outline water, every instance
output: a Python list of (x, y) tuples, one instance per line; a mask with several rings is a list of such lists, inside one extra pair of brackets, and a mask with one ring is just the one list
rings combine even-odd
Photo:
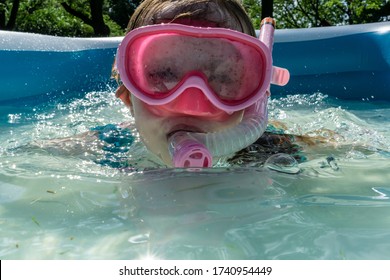
[[(0, 259), (265, 259), (390, 259), (390, 104), (370, 101), (345, 102), (319, 94), (279, 97), (272, 100), (269, 106), (271, 120), (287, 133), (316, 137), (316, 143), (302, 143), (304, 150), (299, 152), (303, 160), (297, 163), (284, 155), (277, 155), (267, 161), (265, 169), (254, 152), (230, 164), (222, 160), (216, 169), (205, 170), (197, 169), (179, 170), (162, 168), (141, 143), (126, 109), (114, 98), (114, 94), (109, 91), (68, 96), (58, 95), (0, 104)], [(111, 143), (94, 140), (88, 130), (122, 122), (131, 123), (128, 132), (133, 137), (117, 137), (124, 147), (118, 147)], [(70, 141), (58, 140), (48, 146), (46, 139), (60, 139), (82, 134), (84, 136)], [(330, 139), (331, 143), (320, 143), (321, 136)]]

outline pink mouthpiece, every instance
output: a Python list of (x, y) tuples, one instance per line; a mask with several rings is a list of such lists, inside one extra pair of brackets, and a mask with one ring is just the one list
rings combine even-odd
[(171, 149), (172, 159), (174, 167), (182, 168), (193, 167), (212, 167), (212, 156), (206, 146), (199, 142), (189, 136), (183, 134), (178, 137), (173, 136), (174, 139), (171, 140)]

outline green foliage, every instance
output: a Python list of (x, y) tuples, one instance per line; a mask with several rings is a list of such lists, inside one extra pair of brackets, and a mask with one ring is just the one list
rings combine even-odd
[(111, 0), (107, 0), (106, 3), (105, 9), (106, 9), (109, 16), (111, 20), (117, 24), (118, 26), (124, 30), (126, 29), (130, 18), (139, 4), (140, 4), (141, 0), (134, 0), (130, 1), (126, 0), (125, 1)]
[[(96, 36), (95, 31), (90, 21), (84, 19), (91, 19), (91, 2), (97, 3), (100, 1), (82, 0), (21, 0), (17, 14), (16, 23), (12, 29), (16, 31), (20, 31), (38, 33), (61, 36), (68, 36), (87, 37)], [(126, 27), (130, 17), (141, 0), (102, 0), (103, 4), (102, 11), (105, 25), (108, 26), (111, 36), (119, 36), (124, 35)], [(0, 29), (6, 29), (6, 24), (10, 17), (11, 10), (13, 5), (14, 0), (0, 0)], [(76, 15), (73, 15), (64, 9), (62, 3), (66, 3), (74, 10), (85, 16), (81, 18)]]
[(252, 20), (252, 22), (255, 28), (258, 29), (259, 29), (261, 21), (261, 12), (262, 14), (261, 5), (261, 0), (243, 0), (243, 5), (246, 11)]
[(104, 15), (104, 20), (108, 27), (109, 27), (110, 31), (110, 36), (123, 36), (125, 33), (125, 28), (123, 28), (114, 21), (113, 21), (109, 15)]
[[(119, 36), (123, 35), (130, 17), (141, 0), (19, 0), (0, 0), (0, 29), (6, 29), (62, 36), (80, 36), (84, 37), (97, 36), (98, 32), (96, 24), (91, 18), (91, 5), (100, 5), (100, 27), (104, 27), (106, 31), (99, 34), (110, 34), (110, 36)], [(390, 20), (390, 0), (274, 0), (274, 14), (278, 28), (296, 28), (335, 25), (366, 23)], [(262, 10), (261, 5), (262, 0), (243, 0), (243, 5), (251, 18), (255, 27), (259, 28)], [(74, 13), (66, 11), (61, 3), (67, 3)], [(15, 22), (12, 14), (17, 16)]]
[[(276, 19), (278, 28), (297, 28), (352, 24), (376, 22), (381, 21), (390, 20), (390, 0), (351, 0), (347, 1), (343, 0), (274, 0), (274, 18)], [(259, 16), (261, 12), (261, 0), (244, 0), (242, 1), (257, 28), (260, 20)]]
[(29, 0), (21, 2), (16, 24), (15, 31), (20, 31), (37, 33), (61, 36), (82, 36), (84, 37), (93, 36), (93, 29), (78, 19), (70, 15), (63, 9), (58, 1), (52, 0)]

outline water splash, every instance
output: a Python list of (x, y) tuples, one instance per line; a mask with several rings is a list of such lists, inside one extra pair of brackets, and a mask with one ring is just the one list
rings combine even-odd
[[(258, 143), (245, 153), (251, 160), (255, 154), (259, 161), (240, 169), (224, 160), (219, 164), (224, 168), (183, 170), (161, 168), (148, 153), (139, 139), (128, 111), (115, 98), (113, 92), (92, 92), (86, 95), (35, 103), (26, 109), (18, 107), (5, 109), (0, 137), (0, 186), (4, 191), (0, 212), (5, 214), (0, 222), (5, 237), (1, 245), (0, 254), (3, 258), (59, 258), (65, 259), (112, 258), (129, 259), (152, 254), (164, 258), (201, 258), (206, 259), (223, 258), (284, 259), (293, 258), (316, 259), (358, 258), (367, 257), (378, 259), (388, 257), (389, 199), (389, 128), (386, 107), (372, 116), (368, 110), (374, 112), (372, 107), (351, 109), (344, 104), (320, 94), (308, 96), (295, 95), (270, 101), (270, 120), (284, 123), (282, 129), (273, 133), (307, 134), (313, 137), (329, 139), (338, 145), (329, 146), (313, 145), (305, 153), (310, 156), (303, 163), (290, 155), (272, 154), (261, 154), (266, 144), (272, 145), (273, 141)], [(49, 149), (36, 145), (33, 149), (30, 143), (75, 136), (81, 134), (89, 139), (94, 135), (94, 141), (82, 142), (70, 153), (63, 153), (69, 142), (62, 142), (62, 150)], [(102, 130), (108, 140), (107, 147), (91, 128), (124, 122), (128, 122), (133, 140), (113, 130)], [(128, 168), (115, 168), (101, 161), (107, 156), (114, 163), (126, 163)], [(124, 151), (116, 144), (125, 146), (128, 150)], [(39, 228), (33, 221), (39, 221)]]

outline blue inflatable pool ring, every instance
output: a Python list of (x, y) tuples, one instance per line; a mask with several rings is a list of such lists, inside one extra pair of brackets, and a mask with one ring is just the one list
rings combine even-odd
[(116, 49), (122, 38), (71, 38), (25, 33), (0, 31), (0, 65), (0, 101), (31, 96), (56, 93), (87, 92), (98, 90), (106, 90), (110, 81), (111, 67), (116, 53)]
[[(363, 100), (390, 100), (390, 22), (370, 24), (302, 29), (277, 30), (275, 34), (275, 40), (273, 52), (274, 64), (289, 69), (291, 77), (287, 86), (283, 87), (272, 86), (271, 90), (273, 96), (292, 94), (310, 94), (318, 92), (342, 99)], [(39, 95), (58, 93), (87, 92), (98, 90), (107, 90), (112, 84), (110, 77), (111, 69), (117, 48), (122, 39), (121, 37), (109, 38), (70, 38), (24, 33), (0, 31), (0, 101)]]
[(272, 87), (272, 94), (307, 94), (318, 92), (342, 99), (357, 100), (390, 100), (390, 21), (381, 23), (304, 29), (288, 30), (280, 30), (277, 34), (273, 54), (275, 64), (289, 69), (291, 76), (288, 86), (282, 88)]

